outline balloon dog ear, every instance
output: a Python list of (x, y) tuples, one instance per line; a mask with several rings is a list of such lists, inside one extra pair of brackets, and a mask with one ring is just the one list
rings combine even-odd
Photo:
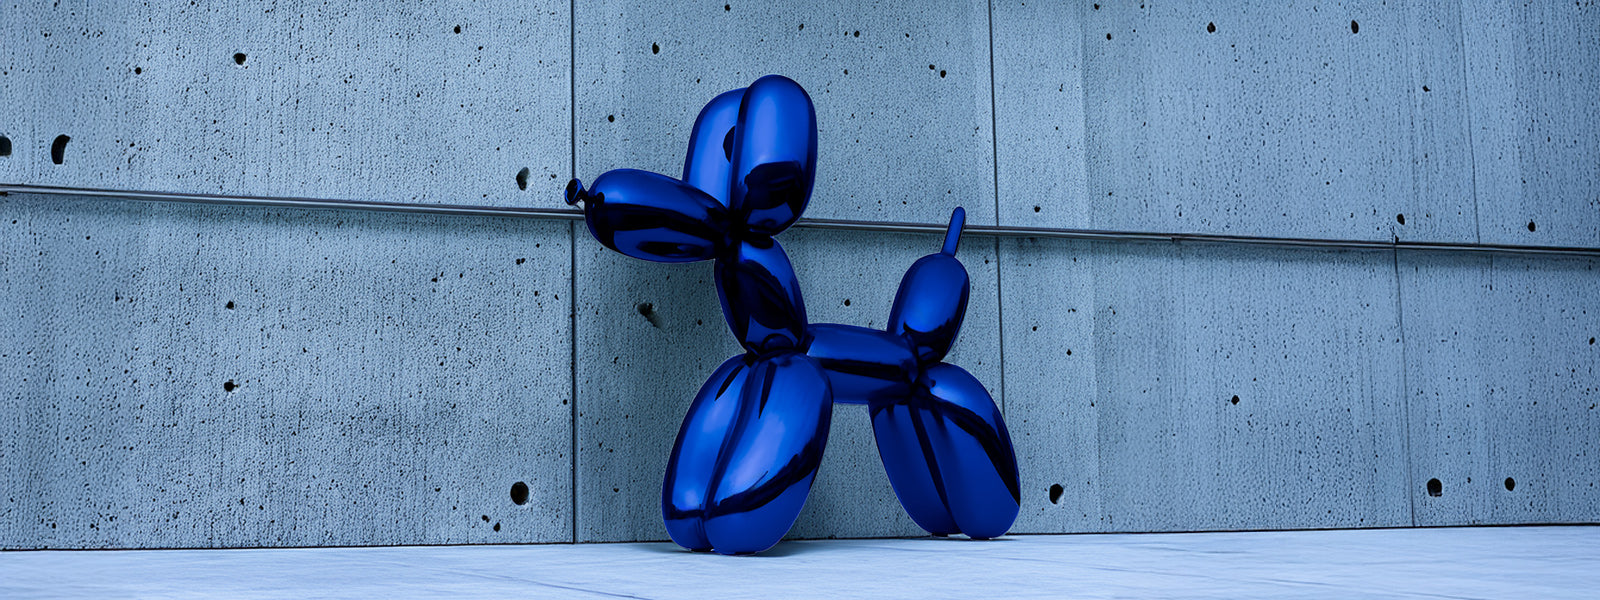
[(730, 206), (730, 190), (729, 185), (732, 168), (732, 138), (745, 88), (741, 88), (721, 94), (705, 105), (694, 124), (685, 161), (683, 180), (713, 197), (725, 207)]
[(808, 203), (814, 184), (817, 153), (816, 115), (809, 96), (796, 82), (781, 76), (769, 75), (759, 79), (745, 90), (739, 107), (738, 120), (733, 133), (730, 207), (746, 224), (749, 231), (771, 236), (785, 230), (799, 218)]

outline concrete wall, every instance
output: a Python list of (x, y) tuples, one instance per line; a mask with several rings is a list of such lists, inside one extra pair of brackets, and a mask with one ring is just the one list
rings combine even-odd
[[(941, 223), (960, 204), (973, 224), (1600, 247), (1600, 7), (1590, 3), (1062, 3), (678, 3), (615, 0), (591, 2), (364, 4), (4, 3), (0, 15), (0, 183), (556, 208), (565, 179), (625, 166), (677, 173), (692, 117), (711, 96), (773, 71), (799, 80), (817, 103), (822, 156), (810, 217)], [(693, 391), (736, 347), (721, 321), (708, 264), (661, 266), (610, 254), (569, 222), (180, 206), (11, 193), (0, 207), (0, 459), (0, 547), (179, 547), (664, 540), (657, 499), (667, 451)], [(1600, 276), (1595, 259), (969, 237), (961, 254), (973, 277), (973, 303), (952, 360), (976, 374), (1003, 405), (1022, 466), (1024, 505), (1016, 533), (1285, 528), (1600, 521)], [(938, 244), (934, 236), (802, 230), (784, 233), (813, 321), (882, 325), (902, 269)], [(915, 536), (882, 473), (863, 409), (839, 406), (819, 481), (793, 536)]]

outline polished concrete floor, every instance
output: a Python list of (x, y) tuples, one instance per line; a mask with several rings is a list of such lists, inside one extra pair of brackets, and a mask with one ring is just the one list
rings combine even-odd
[(789, 541), (760, 556), (735, 557), (690, 553), (665, 543), (559, 545), (205, 550), (79, 551), (21, 551), (0, 553), (0, 598), (566, 598), (692, 598), (701, 600), (807, 597), (918, 598), (1542, 598), (1600, 598), (1600, 526), (1568, 526), (1162, 534), (1023, 536), (982, 542), (954, 539)]

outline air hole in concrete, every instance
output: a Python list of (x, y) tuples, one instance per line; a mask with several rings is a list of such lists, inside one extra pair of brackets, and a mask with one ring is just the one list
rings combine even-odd
[(1513, 478), (1509, 477), (1504, 480), (1504, 486), (1507, 491), (1513, 491), (1515, 487), (1516, 483)]
[(530, 171), (526, 166), (518, 171), (515, 178), (518, 186), (520, 190), (527, 190), (527, 184)]
[(225, 309), (231, 310), (235, 309), (235, 303), (232, 301), (228, 301), (225, 305)]
[(1052, 484), (1049, 490), (1049, 499), (1052, 504), (1057, 504), (1064, 492), (1064, 488), (1059, 484)]
[(227, 380), (223, 385), (223, 389), (228, 392), (234, 391), (238, 386), (231, 380)]
[(1426, 485), (1428, 494), (1433, 497), (1437, 497), (1442, 496), (1442, 483), (1439, 479), (1435, 478), (1429, 480)]
[(1406, 224), (1405, 223), (1405, 218), (1403, 214), (1397, 214), (1396, 218), (1398, 223), (1402, 225)]
[(644, 317), (656, 328), (661, 328), (660, 316), (655, 312), (651, 303), (639, 303), (636, 307), (637, 312)]
[(1536, 222), (1530, 221), (1527, 225), (1528, 231), (1532, 232), (1536, 232)]
[(12, 145), (10, 139), (4, 136), (0, 136), (0, 156), (9, 156), (12, 151)]
[(652, 53), (655, 54), (659, 54), (660, 50), (659, 45), (655, 43), (652, 43)]
[(854, 31), (853, 36), (859, 38), (860, 36), (860, 32), (858, 31)]
[(1422, 91), (1426, 92), (1424, 93), (1431, 92), (1431, 90), (1429, 86), (1424, 85), (1423, 87), (1422, 85)]
[(1112, 39), (1112, 35), (1111, 33), (1107, 33), (1106, 36), (1106, 40), (1108, 40), (1108, 41)]
[(1350, 24), (1350, 28), (1353, 35), (1359, 33), (1359, 25), (1356, 21), (1352, 20)]
[(459, 34), (460, 34), (462, 29), (460, 25), (456, 25), (455, 27), (454, 25), (454, 33)]
[(243, 65), (247, 59), (247, 55), (244, 53), (236, 53), (233, 55), (233, 59), (236, 65)]
[(521, 265), (525, 263), (526, 262), (526, 258), (517, 258), (515, 262), (516, 262), (517, 265)]
[(501, 524), (497, 521), (493, 526), (493, 531), (498, 532), (501, 530)]
[(52, 143), (51, 150), (51, 158), (53, 163), (57, 165), (63, 164), (64, 158), (64, 151), (71, 137), (63, 134), (56, 137)]
[(846, 298), (848, 299), (844, 299), (843, 304), (848, 307), (849, 305), (850, 307), (852, 302), (851, 299)]
[(942, 78), (945, 78), (947, 73), (945, 70), (940, 70), (938, 75)]
[(1593, 345), (1597, 342), (1595, 337), (1591, 337), (1588, 341), (1589, 345)]
[(614, 122), (615, 120), (615, 115), (608, 115), (608, 122)]
[(1041, 212), (1041, 207), (1039, 206), (1033, 206), (1033, 211), (1037, 213)]
[(1231, 404), (1236, 405), (1238, 404), (1240, 400), (1239, 396), (1235, 395), (1230, 399)]
[(135, 67), (133, 71), (137, 75), (142, 74), (142, 67)]
[(527, 503), (529, 494), (529, 488), (524, 482), (518, 481), (513, 484), (510, 491), (511, 500), (518, 505), (523, 505)]
[(724, 8), (726, 12), (727, 11), (731, 11), (731, 5), (725, 4)]
[(1212, 23), (1208, 23), (1207, 28), (1208, 33), (1215, 33), (1216, 29), (1214, 22), (1210, 22)]

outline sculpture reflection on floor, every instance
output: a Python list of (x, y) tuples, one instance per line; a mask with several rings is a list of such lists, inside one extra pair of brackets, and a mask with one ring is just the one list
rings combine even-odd
[(935, 535), (962, 533), (977, 539), (1004, 535), (1018, 514), (1020, 498), (1016, 460), (1002, 416), (984, 387), (962, 368), (941, 362), (956, 338), (969, 300), (969, 276), (955, 256), (964, 219), (963, 209), (955, 208), (941, 251), (918, 259), (903, 277), (885, 331), (838, 324), (808, 324), (794, 271), (780, 244), (771, 237), (791, 226), (805, 209), (814, 183), (817, 151), (816, 116), (808, 95), (797, 83), (780, 76), (765, 76), (744, 89), (722, 93), (704, 107), (693, 126), (683, 180), (625, 168), (602, 174), (588, 190), (576, 178), (567, 185), (566, 202), (583, 205), (589, 230), (605, 246), (632, 257), (665, 263), (715, 259), (715, 277), (726, 321), (747, 352), (725, 361), (699, 390), (683, 422), (669, 460), (663, 488), (663, 513), (670, 538), (685, 548), (731, 554), (759, 552), (777, 544), (800, 513), (824, 452), (833, 402), (867, 404), (881, 458), (899, 500), (917, 524)]

